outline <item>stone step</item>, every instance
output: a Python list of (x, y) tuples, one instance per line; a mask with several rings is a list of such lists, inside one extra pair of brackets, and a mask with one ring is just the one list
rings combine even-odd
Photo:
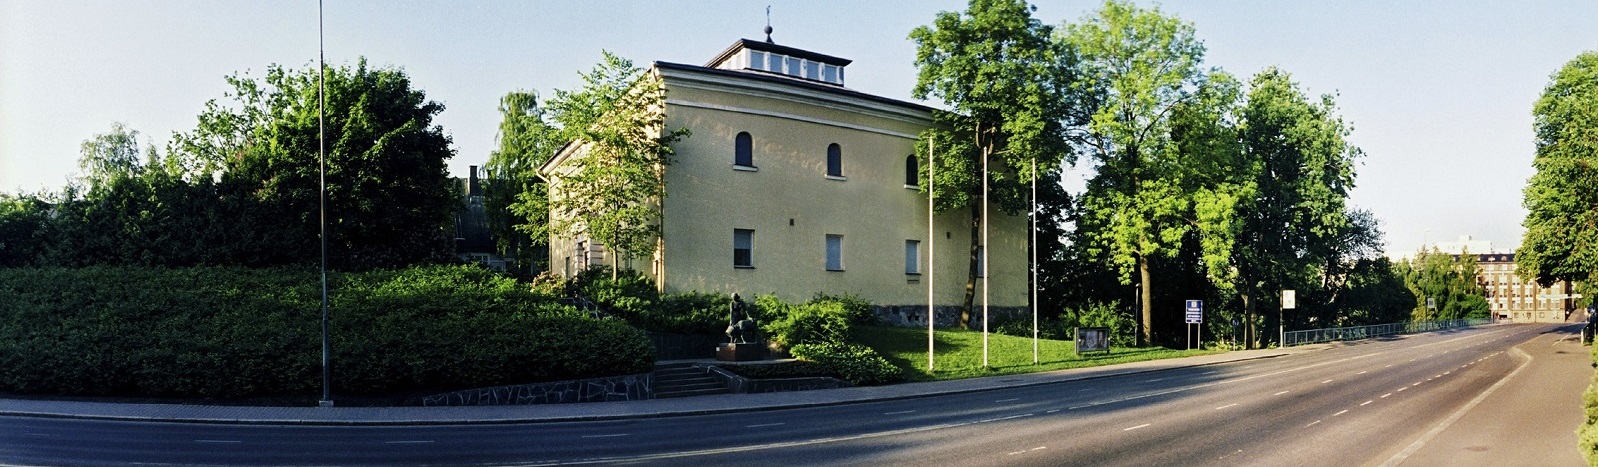
[(655, 389), (657, 392), (666, 391), (673, 391), (701, 389), (724, 388), (720, 381), (710, 380), (705, 381), (697, 381), (675, 382), (668, 384), (656, 384)]
[(723, 387), (721, 388), (703, 389), (679, 391), (656, 391), (655, 398), (670, 398), (687, 397), (709, 395), (725, 394), (729, 393), (727, 389)]

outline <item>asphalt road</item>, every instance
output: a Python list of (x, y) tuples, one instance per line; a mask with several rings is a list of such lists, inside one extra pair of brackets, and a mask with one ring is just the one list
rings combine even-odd
[[(1548, 433), (1516, 424), (1565, 422), (1566, 418), (1512, 418), (1516, 401), (1550, 392), (1583, 388), (1592, 370), (1570, 374), (1536, 370), (1533, 355), (1554, 349), (1583, 356), (1586, 348), (1568, 341), (1574, 328), (1543, 325), (1512, 325), (1367, 341), (1325, 350), (1259, 360), (974, 393), (822, 407), (730, 414), (587, 422), (424, 426), (268, 426), (0, 417), (0, 463), (27, 465), (118, 465), (136, 463), (229, 465), (503, 465), (639, 463), (689, 465), (812, 465), (816, 464), (965, 465), (1334, 465), (1423, 465), (1458, 458), (1450, 442), (1468, 448), (1516, 444), (1519, 433)], [(1557, 449), (1518, 465), (1579, 465), (1573, 436), (1547, 444)]]

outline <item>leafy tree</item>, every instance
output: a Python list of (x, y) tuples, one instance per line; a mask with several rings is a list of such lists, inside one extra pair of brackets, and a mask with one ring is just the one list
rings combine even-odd
[(1516, 255), (1517, 275), (1545, 286), (1561, 280), (1589, 284), (1598, 283), (1598, 192), (1593, 189), (1598, 183), (1598, 111), (1598, 50), (1579, 54), (1554, 74), (1533, 109), (1536, 152), (1533, 165), (1536, 170), (1524, 191), (1524, 205), (1529, 210), (1523, 224), (1526, 229), (1521, 246)]
[[(1161, 13), (1158, 9), (1146, 10), (1125, 2), (1110, 0), (1096, 13), (1075, 24), (1068, 24), (1060, 40), (1082, 54), (1085, 73), (1078, 85), (1103, 101), (1086, 126), (1087, 149), (1098, 165), (1083, 197), (1083, 221), (1098, 249), (1108, 252), (1124, 283), (1130, 283), (1135, 271), (1140, 288), (1142, 343), (1151, 341), (1153, 326), (1153, 282), (1150, 259), (1175, 256), (1185, 235), (1201, 221), (1209, 224), (1204, 233), (1223, 237), (1203, 243), (1208, 247), (1226, 247), (1225, 233), (1235, 230), (1235, 223), (1227, 217), (1241, 187), (1222, 184), (1201, 169), (1215, 164), (1189, 164), (1188, 157), (1215, 157), (1214, 152), (1183, 153), (1173, 140), (1173, 118), (1178, 106), (1190, 101), (1209, 80), (1199, 67), (1205, 49), (1189, 23)], [(1204, 255), (1206, 265), (1218, 265), (1226, 255), (1223, 250)], [(1200, 104), (1191, 104), (1188, 111), (1195, 113), (1223, 113), (1222, 109), (1206, 109)], [(1226, 81), (1213, 81), (1215, 96), (1225, 95)]]
[(547, 190), (537, 172), (567, 141), (546, 118), (546, 112), (539, 106), (537, 93), (516, 91), (506, 94), (501, 100), (499, 109), (502, 116), (498, 136), (498, 148), (491, 153), (485, 166), (484, 195), (490, 231), (501, 254), (525, 260), (534, 260), (547, 244), (547, 237), (534, 237), (529, 233), (538, 231), (548, 223)]
[(30, 265), (38, 253), (39, 246), (45, 239), (40, 237), (40, 233), (46, 226), (49, 219), (50, 205), (43, 196), (22, 194), (16, 195), (0, 193), (0, 267), (15, 267)]
[[(1354, 160), (1362, 153), (1345, 140), (1351, 130), (1336, 114), (1332, 96), (1321, 96), (1319, 102), (1311, 101), (1287, 73), (1272, 66), (1252, 78), (1246, 104), (1241, 111), (1240, 135), (1247, 178), (1252, 194), (1238, 206), (1241, 225), (1231, 260), (1236, 269), (1238, 292), (1244, 304), (1246, 345), (1252, 345), (1261, 337), (1254, 325), (1260, 302), (1274, 303), (1281, 289), (1308, 290), (1305, 302), (1313, 305), (1295, 313), (1313, 312), (1314, 304), (1331, 304), (1350, 266), (1361, 257), (1374, 256), (1381, 240), (1370, 215), (1351, 214), (1344, 203), (1354, 182)], [(1323, 321), (1335, 321), (1336, 309), (1324, 308)], [(1349, 219), (1359, 219), (1363, 224), (1353, 225)]]
[[(449, 137), (431, 119), (445, 108), (412, 87), (404, 71), (391, 68), (369, 69), (364, 58), (354, 67), (326, 67), (326, 184), (330, 264), (341, 269), (388, 267), (445, 259), (451, 249), (445, 228), (459, 200), (458, 187), (447, 176), (445, 161), (453, 155)], [(273, 65), (262, 80), (237, 76), (229, 77), (231, 106), (209, 102), (194, 131), (176, 135), (169, 151), (179, 172), (193, 179), (204, 179), (211, 168), (218, 167), (223, 198), (239, 207), (240, 221), (251, 229), (235, 240), (245, 246), (236, 260), (245, 264), (315, 263), (319, 249), (318, 74), (314, 68), (296, 71)]]
[[(79, 164), (83, 179), (89, 182), (90, 186), (105, 184), (116, 178), (135, 176), (143, 170), (145, 165), (145, 158), (138, 145), (138, 131), (130, 129), (120, 122), (114, 122), (110, 132), (95, 135), (81, 144)], [(159, 157), (152, 147), (148, 152), (148, 157), (152, 159)]]
[[(1448, 320), (1470, 318), (1484, 318), (1489, 316), (1489, 309), (1481, 285), (1477, 283), (1478, 269), (1476, 257), (1468, 251), (1456, 256), (1434, 249), (1421, 251), (1415, 258), (1400, 263), (1399, 270), (1404, 276), (1406, 285), (1417, 299), (1412, 307), (1412, 321)], [(1427, 299), (1433, 299), (1433, 306), (1427, 307)]]
[[(937, 114), (935, 126), (926, 132), (936, 141), (936, 153), (926, 159), (936, 165), (937, 179), (922, 187), (935, 186), (936, 210), (970, 209), (972, 246), (961, 316), (961, 327), (968, 327), (978, 274), (983, 206), (992, 202), (1010, 214), (1018, 214), (1025, 201), (1024, 186), (1034, 178), (1031, 167), (1034, 162), (1040, 172), (1053, 172), (1064, 161), (1075, 161), (1067, 134), (1068, 123), (1079, 123), (1086, 112), (1070, 85), (1076, 80), (1076, 54), (1064, 43), (1051, 41), (1052, 28), (1031, 17), (1034, 8), (1018, 0), (971, 0), (965, 13), (939, 12), (931, 26), (916, 27), (909, 36), (917, 45), (918, 80), (912, 92), (916, 98), (939, 97), (953, 112)], [(990, 177), (995, 193), (983, 193), (984, 177)], [(924, 147), (917, 152), (928, 154)]]
[(660, 232), (658, 202), (666, 196), (662, 172), (673, 154), (670, 144), (689, 135), (687, 128), (668, 130), (664, 127), (665, 88), (659, 77), (633, 66), (632, 62), (606, 51), (601, 63), (588, 73), (583, 74), (584, 88), (576, 91), (559, 91), (549, 104), (555, 120), (572, 143), (570, 160), (556, 171), (564, 171), (553, 183), (548, 201), (551, 211), (547, 227), (541, 229), (530, 221), (528, 230), (535, 233), (550, 232), (569, 237), (586, 237), (604, 242), (611, 256), (612, 274), (616, 276), (622, 252), (633, 257), (653, 255), (657, 249)]

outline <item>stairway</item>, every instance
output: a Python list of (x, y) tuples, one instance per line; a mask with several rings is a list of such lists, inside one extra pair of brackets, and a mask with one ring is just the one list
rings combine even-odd
[(710, 375), (706, 368), (696, 367), (689, 363), (676, 363), (657, 365), (653, 373), (655, 398), (665, 398), (684, 397), (730, 393), (720, 380)]

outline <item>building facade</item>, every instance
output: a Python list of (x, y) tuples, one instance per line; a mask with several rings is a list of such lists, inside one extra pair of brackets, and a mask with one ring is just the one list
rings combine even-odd
[[(899, 315), (903, 324), (923, 323), (928, 297), (928, 276), (935, 276), (933, 302), (943, 311), (962, 303), (971, 246), (969, 209), (936, 214), (929, 234), (927, 196), (920, 191), (918, 173), (925, 167), (914, 151), (918, 135), (932, 124), (932, 108), (855, 91), (843, 85), (849, 60), (747, 38), (734, 44), (704, 66), (655, 62), (650, 71), (661, 78), (666, 90), (665, 127), (690, 129), (693, 135), (674, 144), (675, 160), (662, 171), (667, 196), (657, 204), (661, 212), (661, 246), (653, 257), (624, 260), (622, 265), (649, 274), (663, 292), (738, 293), (746, 297), (771, 293), (786, 301), (805, 301), (817, 293), (855, 294)], [(990, 223), (990, 305), (1012, 311), (1026, 308), (1029, 299), (1026, 218), (1003, 214), (994, 206)], [(602, 244), (586, 238), (551, 238), (551, 269), (567, 276), (609, 260)], [(581, 145), (573, 144), (543, 167), (546, 177), (558, 178)], [(983, 303), (979, 279), (977, 305)], [(939, 324), (949, 319), (940, 311)]]
[(1557, 282), (1548, 287), (1541, 287), (1533, 281), (1522, 280), (1515, 273), (1516, 266), (1514, 253), (1476, 254), (1478, 263), (1478, 282), (1486, 292), (1486, 298), (1496, 317), (1501, 321), (1521, 323), (1561, 323), (1573, 319), (1581, 319), (1585, 316), (1576, 309), (1580, 297), (1574, 296), (1571, 286), (1568, 282)]

